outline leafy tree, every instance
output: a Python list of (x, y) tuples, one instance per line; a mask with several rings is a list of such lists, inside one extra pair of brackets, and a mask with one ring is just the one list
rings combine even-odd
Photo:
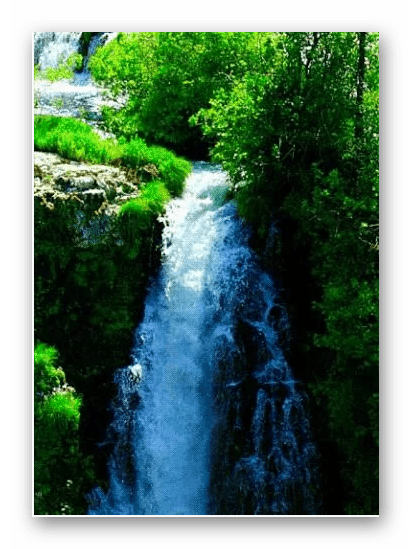
[(205, 154), (205, 147), (201, 133), (197, 127), (189, 125), (188, 121), (200, 108), (208, 106), (209, 100), (217, 90), (231, 88), (235, 74), (243, 74), (250, 63), (257, 62), (257, 49), (254, 33), (206, 33), (202, 32), (178, 33), (168, 32), (164, 33), (141, 33), (119, 34), (118, 38), (97, 51), (90, 63), (90, 68), (94, 78), (110, 88), (112, 94), (117, 97), (126, 96), (127, 105), (118, 111), (105, 109), (104, 113), (108, 127), (119, 135), (131, 138), (139, 134), (151, 143), (158, 143), (168, 146), (180, 153), (192, 155)]

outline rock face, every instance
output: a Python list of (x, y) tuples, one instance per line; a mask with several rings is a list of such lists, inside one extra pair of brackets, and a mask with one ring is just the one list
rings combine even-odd
[(109, 226), (110, 220), (114, 219), (122, 203), (138, 196), (139, 192), (138, 184), (139, 180), (138, 176), (129, 170), (112, 166), (100, 165), (89, 165), (74, 161), (68, 161), (53, 153), (34, 152), (34, 189), (35, 215), (41, 216), (39, 211), (46, 207), (50, 214), (54, 210), (54, 216), (59, 223), (68, 224), (67, 231), (76, 233), (73, 237), (77, 246), (87, 246), (96, 244), (105, 240), (110, 232)]
[(225, 292), (226, 308), (233, 311), (229, 326), (212, 341), (214, 372), (214, 399), (215, 421), (212, 440), (209, 514), (229, 515), (273, 515), (318, 514), (321, 507), (318, 470), (318, 455), (311, 438), (306, 397), (301, 385), (294, 377), (283, 354), (290, 338), (287, 313), (273, 283), (260, 271), (241, 267), (232, 280), (233, 285), (242, 279), (244, 289), (239, 298), (230, 302), (229, 291)]
[[(65, 160), (53, 153), (34, 152), (34, 315), (35, 339), (56, 346), (68, 381), (83, 398), (80, 423), (80, 451), (95, 463), (92, 477), (84, 477), (83, 494), (88, 493), (94, 483), (105, 486), (106, 464), (111, 447), (98, 445), (103, 441), (111, 416), (109, 405), (116, 393), (112, 375), (116, 369), (129, 363), (129, 355), (133, 339), (133, 330), (141, 318), (148, 279), (160, 262), (161, 226), (154, 218), (152, 225), (141, 230), (139, 234), (141, 241), (138, 254), (130, 255), (130, 248), (134, 245), (132, 231), (125, 231), (117, 214), (122, 203), (139, 195), (139, 178), (135, 172), (114, 166), (91, 165)], [(86, 514), (85, 501), (79, 501), (79, 505)]]

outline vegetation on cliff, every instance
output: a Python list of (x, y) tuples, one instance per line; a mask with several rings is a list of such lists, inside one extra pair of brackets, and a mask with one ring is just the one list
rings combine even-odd
[(110, 164), (127, 167), (137, 170), (142, 182), (152, 179), (153, 174), (163, 181), (171, 196), (179, 196), (183, 189), (184, 181), (191, 169), (190, 163), (186, 160), (161, 147), (155, 146), (149, 147), (140, 137), (130, 141), (110, 139), (103, 139), (87, 124), (78, 119), (43, 115), (39, 115), (34, 117), (34, 150), (56, 152), (64, 158), (95, 164)]
[(75, 392), (74, 388), (67, 384), (64, 371), (58, 365), (58, 353), (54, 347), (38, 343), (34, 351), (34, 457), (35, 461), (34, 474), (34, 514), (72, 514), (78, 511), (77, 500), (77, 493), (80, 487), (78, 480), (87, 476), (89, 465), (86, 459), (82, 459), (79, 448), (78, 430), (80, 417), (81, 399)]
[[(148, 147), (141, 139), (126, 143), (102, 139), (86, 124), (74, 119), (38, 115), (35, 119), (34, 146), (36, 150), (57, 152), (63, 157), (93, 164), (104, 162), (117, 165), (125, 174), (117, 180), (123, 182), (125, 197), (130, 190), (138, 188), (140, 193), (131, 200), (109, 206), (119, 189), (105, 187), (105, 200), (97, 212), (94, 200), (104, 193), (102, 189), (79, 191), (85, 185), (93, 187), (91, 168), (87, 176), (81, 175), (81, 166), (71, 166), (69, 162), (50, 167), (50, 174), (42, 164), (34, 170), (38, 180), (34, 204), (35, 232), (34, 261), (35, 380), (35, 514), (83, 514), (87, 511), (85, 496), (96, 482), (104, 488), (106, 481), (106, 463), (110, 450), (108, 445), (96, 452), (96, 444), (102, 442), (110, 416), (109, 403), (114, 396), (113, 373), (118, 367), (127, 364), (133, 338), (133, 330), (141, 316), (147, 282), (159, 262), (161, 227), (157, 220), (171, 196), (176, 196), (182, 192), (185, 179), (191, 168), (190, 163), (159, 147)], [(65, 386), (65, 376), (81, 397), (75, 397)], [(46, 383), (52, 398), (39, 386)], [(59, 365), (65, 371), (55, 369), (58, 349)]]
[[(379, 90), (378, 33), (348, 32), (244, 33), (194, 33), (119, 33), (116, 39), (97, 50), (89, 65), (94, 79), (108, 87), (113, 98), (127, 97), (126, 107), (116, 110), (104, 107), (105, 126), (118, 137), (118, 141), (102, 140), (77, 121), (35, 117), (35, 147), (81, 161), (116, 163), (136, 171), (148, 184), (139, 198), (121, 208), (117, 229), (126, 245), (107, 244), (88, 249), (70, 248), (70, 225), (63, 232), (43, 209), (39, 215), (48, 217), (36, 236), (36, 289), (41, 339), (64, 350), (64, 370), (81, 393), (90, 378), (107, 386), (103, 373), (124, 362), (133, 322), (131, 311), (142, 297), (153, 246), (152, 222), (169, 196), (178, 196), (189, 165), (156, 145), (198, 158), (209, 154), (228, 171), (240, 213), (255, 229), (255, 245), (266, 252), (267, 265), (282, 275), (294, 328), (293, 366), (308, 385), (314, 404), (314, 425), (323, 456), (325, 508), (329, 513), (378, 514), (378, 278)], [(275, 223), (280, 236), (275, 242), (271, 239)], [(92, 414), (91, 394), (85, 414)]]

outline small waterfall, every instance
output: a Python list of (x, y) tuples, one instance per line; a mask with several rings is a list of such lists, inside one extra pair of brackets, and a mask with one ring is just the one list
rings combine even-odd
[(34, 64), (39, 66), (41, 71), (47, 68), (57, 68), (59, 64), (66, 61), (70, 55), (79, 51), (80, 45), (81, 32), (38, 32), (34, 34)]
[[(118, 108), (119, 104), (102, 99), (102, 89), (93, 83), (88, 67), (89, 58), (95, 53), (97, 48), (117, 37), (118, 32), (101, 32), (93, 36), (89, 44), (82, 70), (75, 73), (72, 81), (60, 80), (53, 82), (36, 78), (34, 82), (34, 93), (36, 101), (35, 114), (47, 114), (61, 116), (81, 117), (83, 111), (87, 113), (88, 120), (97, 121), (101, 119), (100, 106), (104, 104)], [(42, 71), (50, 67), (55, 68), (62, 62), (66, 61), (71, 54), (79, 52), (81, 32), (40, 32), (34, 34), (34, 63), (39, 65)]]
[(91, 39), (88, 48), (87, 53), (84, 59), (83, 68), (81, 72), (75, 74), (74, 80), (74, 84), (84, 86), (92, 83), (92, 80), (88, 65), (91, 57), (96, 51), (98, 47), (106, 44), (112, 40), (117, 36), (118, 32), (99, 32), (94, 35)]
[(172, 201), (167, 208), (163, 238), (163, 265), (148, 294), (143, 322), (136, 331), (132, 365), (117, 371), (118, 396), (113, 404), (114, 418), (106, 437), (115, 447), (108, 466), (110, 485), (107, 494), (97, 488), (90, 496), (89, 514), (96, 515), (314, 514), (319, 512), (316, 454), (305, 410), (305, 398), (294, 379), (281, 351), (281, 339), (287, 325), (287, 318), (272, 281), (259, 267), (257, 258), (248, 245), (249, 231), (237, 215), (234, 203), (223, 203), (227, 184), (225, 173), (217, 167), (197, 162), (182, 198)]

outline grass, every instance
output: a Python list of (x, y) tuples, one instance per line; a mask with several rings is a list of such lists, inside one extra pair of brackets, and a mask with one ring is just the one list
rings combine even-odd
[[(123, 166), (138, 170), (148, 165), (155, 166), (161, 180), (171, 197), (179, 196), (182, 192), (184, 187), (184, 181), (191, 170), (191, 165), (187, 160), (177, 157), (171, 152), (163, 148), (155, 146), (149, 147), (143, 140), (138, 138), (125, 143), (119, 143), (112, 139), (103, 139), (93, 131), (91, 127), (78, 119), (45, 115), (40, 115), (34, 117), (34, 149), (39, 151), (54, 152), (65, 158), (93, 164), (110, 164), (117, 163)], [(147, 172), (142, 172), (143, 179)]]
[(121, 216), (130, 215), (136, 215), (141, 219), (143, 224), (146, 225), (144, 218), (152, 217), (152, 214), (158, 215), (162, 212), (164, 204), (170, 199), (170, 194), (164, 184), (158, 181), (154, 181), (146, 185), (143, 189), (141, 194), (138, 198), (130, 200), (121, 207), (119, 214)]

